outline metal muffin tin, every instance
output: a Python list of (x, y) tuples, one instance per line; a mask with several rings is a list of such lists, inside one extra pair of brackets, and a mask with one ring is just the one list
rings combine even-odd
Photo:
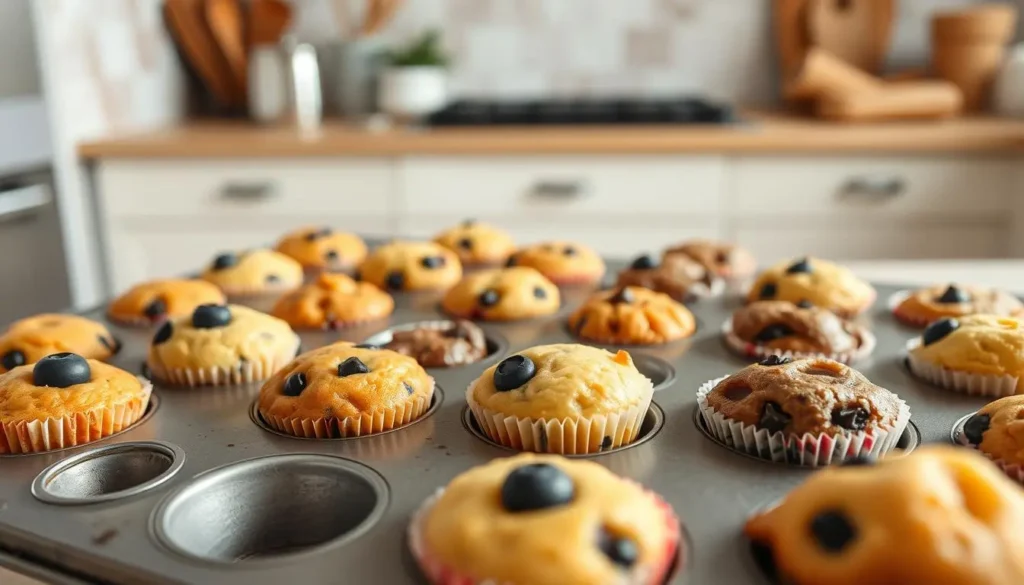
[[(430, 371), (444, 391), (437, 406), (415, 425), (377, 436), (345, 440), (298, 440), (263, 429), (250, 414), (259, 387), (184, 389), (155, 386), (161, 405), (149, 418), (125, 432), (95, 444), (49, 454), (0, 458), (0, 562), (56, 581), (125, 584), (216, 583), (224, 585), (352, 583), (424, 583), (406, 548), (404, 532), (411, 514), (424, 499), (464, 470), (511, 453), (480, 438), (465, 417), (464, 388), (497, 358), (473, 365)], [(719, 326), (741, 302), (734, 298), (714, 298), (690, 305), (702, 324), (692, 341), (661, 346), (629, 348), (630, 353), (665, 361), (673, 375), (653, 399), (660, 409), (652, 414), (647, 439), (631, 447), (589, 458), (662, 494), (683, 521), (689, 544), (684, 565), (670, 583), (733, 585), (767, 583), (740, 531), (750, 513), (778, 499), (815, 471), (756, 460), (723, 448), (705, 436), (694, 419), (695, 391), (701, 383), (743, 367), (747, 363), (723, 346)], [(172, 445), (182, 450), (180, 470), (147, 489), (116, 500), (76, 506), (56, 505), (33, 497), (33, 481), (51, 465), (112, 446), (155, 441)], [(875, 354), (854, 366), (876, 383), (893, 390), (909, 403), (921, 443), (948, 443), (953, 423), (987, 402), (929, 386), (912, 378), (902, 365), (905, 341), (920, 332), (896, 323), (883, 301), (899, 287), (879, 287), (879, 301), (864, 318), (879, 338)], [(567, 289), (565, 309), (552, 318), (505, 324), (480, 324), (508, 353), (539, 344), (575, 341), (563, 326), (566, 315), (588, 292)], [(339, 339), (362, 342), (385, 329), (416, 321), (439, 319), (436, 296), (398, 295), (396, 312), (386, 321), (334, 332), (302, 333), (303, 346), (308, 350)], [(114, 364), (138, 373), (152, 332), (110, 325), (125, 344)], [(78, 470), (98, 474), (126, 473), (139, 459), (124, 456)], [(86, 315), (104, 321), (102, 309)]]

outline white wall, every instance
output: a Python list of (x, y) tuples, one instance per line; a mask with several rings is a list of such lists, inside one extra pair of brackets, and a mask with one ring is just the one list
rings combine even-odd
[(31, 9), (30, 0), (3, 0), (0, 4), (0, 55), (4, 62), (0, 64), (0, 98), (36, 94), (40, 91), (40, 85), (33, 27), (25, 25), (30, 21)]

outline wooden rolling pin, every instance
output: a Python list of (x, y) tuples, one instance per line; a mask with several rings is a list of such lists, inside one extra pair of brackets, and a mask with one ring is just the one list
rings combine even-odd
[(844, 95), (831, 95), (821, 97), (818, 102), (817, 113), (821, 117), (833, 120), (850, 122), (898, 119), (932, 119), (953, 117), (963, 109), (963, 94), (954, 84), (941, 80), (919, 80), (887, 83), (875, 90)]
[(784, 91), (787, 99), (811, 99), (826, 96), (845, 96), (855, 93), (863, 93), (877, 90), (883, 85), (882, 81), (843, 61), (825, 50), (812, 48), (806, 54), (802, 65), (797, 72), (787, 83)]

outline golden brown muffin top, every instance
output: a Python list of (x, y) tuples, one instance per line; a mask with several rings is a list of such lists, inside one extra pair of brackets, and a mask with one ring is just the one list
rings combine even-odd
[(739, 309), (732, 315), (732, 329), (734, 334), (742, 340), (765, 347), (795, 352), (833, 354), (855, 351), (860, 345), (863, 328), (840, 318), (830, 311), (812, 306), (799, 306), (786, 301), (757, 301)]
[[(421, 531), (428, 553), (456, 571), (479, 582), (520, 583), (534, 585), (599, 585), (630, 582), (649, 582), (666, 562), (678, 529), (670, 513), (655, 496), (633, 482), (622, 479), (597, 463), (548, 455), (521, 454), (514, 457), (496, 459), (456, 476), (426, 514)], [(616, 540), (632, 545), (635, 554), (625, 557), (606, 551), (624, 548)]]
[(332, 329), (363, 322), (385, 318), (394, 311), (394, 302), (391, 296), (370, 283), (358, 282), (343, 274), (321, 273), (315, 281), (281, 297), (274, 306), (272, 313), (275, 317), (285, 320), (294, 328), (307, 329)]
[(492, 265), (499, 266), (505, 263), (515, 249), (514, 241), (508, 233), (487, 223), (472, 220), (468, 220), (437, 235), (433, 241), (455, 252), (464, 266), (485, 266)]
[(895, 308), (897, 314), (925, 323), (944, 317), (959, 317), (974, 314), (988, 314), (1009, 317), (1020, 316), (1024, 311), (1024, 304), (1014, 296), (1002, 290), (982, 287), (952, 284), (929, 287), (914, 291)]
[(45, 313), (22, 319), (11, 324), (0, 338), (0, 372), (11, 370), (15, 367), (36, 362), (44, 356), (64, 352), (72, 352), (86, 358), (104, 360), (109, 359), (120, 350), (121, 344), (110, 332), (104, 324), (77, 315)]
[(385, 349), (362, 348), (346, 342), (340, 342), (301, 354), (270, 378), (262, 387), (258, 399), (260, 412), (274, 417), (309, 419), (332, 418), (345, 418), (386, 411), (421, 398), (430, 398), (434, 389), (434, 380), (413, 358)]
[(504, 321), (532, 318), (554, 314), (560, 309), (560, 294), (557, 286), (532, 267), (513, 267), (480, 271), (465, 275), (462, 280), (447, 292), (442, 303), (444, 311), (456, 317), (485, 320)]
[(876, 293), (871, 285), (855, 276), (848, 268), (820, 259), (811, 257), (781, 262), (763, 272), (757, 279), (748, 294), (748, 302), (759, 300), (781, 300), (797, 303), (804, 301), (816, 306), (828, 309), (844, 317), (852, 317), (866, 310), (874, 300)]
[(362, 264), (359, 269), (361, 279), (389, 291), (445, 290), (454, 285), (461, 278), (462, 272), (461, 263), (454, 252), (436, 243), (427, 242), (395, 241), (374, 250)]
[(296, 260), (306, 269), (317, 269), (331, 271), (347, 270), (359, 265), (367, 256), (367, 247), (361, 238), (354, 234), (334, 230), (330, 227), (318, 226), (307, 226), (288, 233), (277, 243), (276, 250)]
[(895, 394), (870, 382), (865, 376), (850, 367), (835, 361), (822, 358), (795, 360), (770, 356), (759, 363), (747, 367), (719, 382), (707, 396), (709, 407), (727, 418), (788, 436), (802, 436), (806, 433), (835, 435), (843, 433), (892, 429), (898, 419), (902, 402)]
[(696, 328), (695, 318), (688, 309), (667, 295), (640, 287), (628, 286), (596, 293), (570, 316), (568, 322), (570, 330), (580, 338), (606, 344), (633, 344), (642, 345), (666, 343), (691, 336)]
[(968, 449), (945, 446), (925, 446), (906, 456), (888, 456), (876, 465), (830, 468), (815, 472), (777, 506), (753, 516), (746, 524), (745, 535), (768, 550), (783, 582), (805, 585), (1005, 585), (1024, 582), (1024, 530), (1024, 492), (985, 458)]
[(600, 280), (605, 271), (604, 261), (593, 249), (577, 242), (565, 241), (549, 241), (525, 247), (514, 253), (508, 260), (508, 266), (527, 266), (536, 269), (553, 282), (560, 285), (592, 284)]
[(160, 279), (137, 284), (110, 303), (107, 311), (110, 318), (121, 322), (134, 323), (159, 323), (169, 318), (175, 318), (190, 314), (198, 306), (204, 304), (222, 304), (226, 302), (225, 294), (214, 284), (201, 280), (177, 279)]
[(982, 453), (1008, 464), (1024, 465), (1024, 395), (1015, 395), (996, 400), (988, 404), (967, 420), (964, 425), (964, 436), (969, 443), (979, 448)]
[(698, 262), (711, 272), (719, 277), (732, 279), (737, 278), (745, 278), (753, 276), (756, 271), (756, 260), (750, 252), (739, 245), (723, 242), (697, 239), (686, 242), (666, 250), (664, 255), (666, 259), (676, 256), (688, 257)]
[(246, 295), (291, 290), (301, 285), (303, 280), (302, 266), (295, 260), (277, 251), (266, 249), (255, 249), (238, 253), (228, 252), (216, 256), (202, 274), (202, 278), (218, 286), (228, 295)]

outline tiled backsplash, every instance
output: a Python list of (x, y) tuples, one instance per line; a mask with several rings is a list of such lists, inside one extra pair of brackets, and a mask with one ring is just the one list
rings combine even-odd
[[(408, 0), (384, 33), (391, 40), (404, 39), (427, 27), (439, 27), (455, 59), (451, 83), (456, 94), (518, 96), (685, 92), (699, 92), (746, 104), (774, 103), (777, 93), (770, 0)], [(900, 0), (891, 61), (896, 68), (926, 64), (929, 13), (936, 10), (977, 3), (971, 0)], [(300, 37), (319, 42), (350, 35), (365, 0), (292, 0), (299, 12), (296, 31)]]

